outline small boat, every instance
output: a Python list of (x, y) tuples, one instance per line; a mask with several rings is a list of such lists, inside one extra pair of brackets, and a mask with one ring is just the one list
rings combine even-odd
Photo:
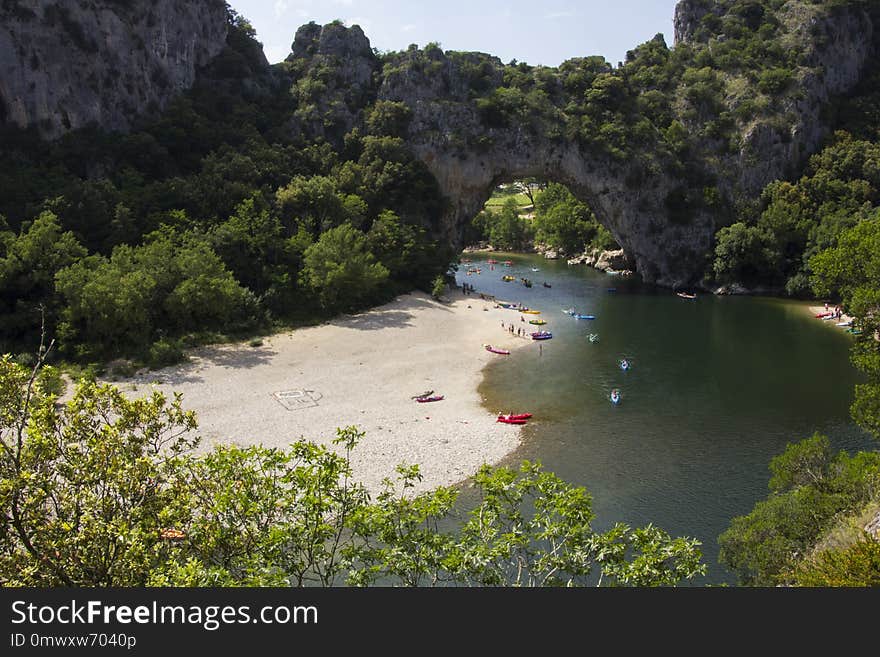
[(515, 277), (507, 275), (503, 276), (502, 275), (502, 280), (506, 282), (510, 282), (515, 281)]
[(611, 390), (610, 399), (611, 402), (616, 405), (620, 403), (621, 399), (621, 395), (618, 389)]
[(552, 333), (548, 331), (540, 331), (531, 333), (532, 340), (545, 340), (552, 339)]
[(534, 320), (529, 320), (529, 324), (541, 326), (541, 325), (545, 325), (548, 323), (544, 320), (540, 319), (532, 319)]
[(690, 294), (683, 292), (678, 292), (675, 294), (681, 298), (689, 300), (694, 300), (698, 297), (697, 296), (696, 294)]
[(589, 336), (589, 340), (591, 343), (595, 343), (599, 341), (599, 335), (597, 334), (590, 334)]
[(491, 345), (485, 345), (486, 350), (492, 353), (503, 355), (510, 355), (511, 352), (508, 350), (497, 348)]
[(852, 320), (847, 320), (849, 321), (838, 322), (837, 325), (839, 327), (847, 327), (852, 326), (853, 323)]
[(625, 371), (628, 370), (631, 366), (629, 362), (625, 359), (622, 359), (619, 364), (621, 370)]
[(574, 309), (572, 308), (568, 308), (570, 309), (562, 309), (562, 312), (570, 316), (574, 316), (576, 314)]
[(541, 270), (538, 268), (531, 268), (531, 271), (534, 272), (538, 272)]
[(420, 403), (434, 402), (443, 400), (445, 396), (441, 395), (436, 396), (420, 397), (416, 398), (416, 401)]
[(597, 318), (593, 315), (576, 314), (572, 316), (579, 320), (594, 320)]
[(502, 264), (507, 267), (509, 267), (513, 265), (512, 261), (506, 260), (508, 261), (503, 261)]
[(815, 315), (816, 318), (823, 319), (832, 316), (834, 313), (830, 311), (822, 313), (820, 313)]
[(498, 422), (513, 423), (525, 423), (528, 419), (532, 418), (532, 413), (523, 413), (521, 414), (499, 414), (496, 421)]
[(552, 288), (552, 285), (547, 283), (548, 282), (543, 282), (543, 287), (548, 288)]
[(490, 259), (486, 261), (488, 262), (486, 263), (491, 264), (498, 264), (498, 261), (493, 259)]
[(541, 311), (533, 310), (526, 308), (519, 311), (523, 314), (530, 314), (537, 315), (541, 314)]

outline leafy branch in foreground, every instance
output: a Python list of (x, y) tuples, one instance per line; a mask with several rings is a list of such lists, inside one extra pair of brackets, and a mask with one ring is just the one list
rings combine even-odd
[(445, 487), (417, 495), (412, 491), (421, 474), (416, 466), (401, 466), (374, 499), (352, 476), (351, 455), (363, 434), (353, 427), (340, 430), (332, 446), (300, 440), (286, 449), (222, 446), (197, 454), (196, 417), (183, 409), (179, 395), (171, 402), (158, 393), (132, 401), (114, 387), (85, 381), (64, 404), (40, 384), (41, 361), (30, 371), (6, 356), (0, 359), (0, 584), (7, 586), (306, 586), (390, 584), (413, 586), (444, 584), (493, 586), (672, 585), (705, 572), (696, 540), (672, 537), (652, 526), (635, 530), (621, 524), (602, 534), (592, 530), (593, 510), (590, 494), (527, 462), (517, 469), (483, 467), (473, 480), (481, 499), (461, 520), (457, 489)]

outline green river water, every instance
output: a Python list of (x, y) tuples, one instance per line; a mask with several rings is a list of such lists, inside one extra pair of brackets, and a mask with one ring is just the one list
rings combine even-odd
[[(507, 460), (512, 466), (523, 459), (538, 460), (565, 479), (586, 487), (593, 496), (598, 530), (620, 521), (639, 526), (651, 522), (675, 535), (688, 535), (700, 539), (710, 575), (698, 583), (734, 582), (733, 576), (719, 564), (717, 538), (734, 516), (749, 512), (757, 500), (767, 497), (768, 462), (789, 443), (823, 431), (836, 448), (853, 451), (877, 446), (850, 421), (848, 409), (858, 375), (848, 361), (849, 334), (812, 317), (803, 303), (769, 298), (700, 296), (696, 301), (683, 300), (672, 293), (583, 267), (516, 254), (465, 254), (483, 274), (466, 276), (464, 264), (456, 277), (483, 292), (539, 310), (555, 337), (541, 343), (533, 342), (488, 366), (480, 392), (492, 412), (532, 412), (536, 416), (524, 429), (522, 447)], [(533, 288), (500, 280), (505, 273), (534, 280)], [(570, 306), (596, 320), (575, 320), (561, 311)], [(617, 407), (609, 403), (609, 392), (619, 387), (623, 399)], [(484, 263), (490, 257), (514, 262), (511, 268)], [(627, 372), (618, 367), (622, 357), (633, 364)], [(598, 343), (589, 342), (589, 333), (599, 334)], [(519, 321), (520, 315), (511, 311), (509, 319)]]

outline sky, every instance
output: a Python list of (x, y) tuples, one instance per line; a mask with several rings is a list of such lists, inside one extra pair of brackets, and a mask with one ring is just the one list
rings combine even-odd
[(398, 0), (228, 0), (232, 7), (251, 22), (270, 62), (277, 63), (288, 56), (297, 27), (313, 20), (322, 25), (339, 18), (349, 25), (359, 24), (375, 49), (382, 51), (405, 50), (412, 42), (423, 48), (428, 42), (439, 42), (443, 50), (465, 50), (486, 52), (497, 56), (506, 63), (513, 59), (535, 65), (555, 66), (572, 57), (603, 55), (612, 65), (624, 60), (626, 51), (662, 32), (668, 45), (673, 46), (673, 17), (676, 0), (433, 0), (429, 2)]

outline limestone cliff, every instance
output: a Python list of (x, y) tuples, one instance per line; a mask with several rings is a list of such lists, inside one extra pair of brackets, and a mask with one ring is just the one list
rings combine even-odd
[[(756, 197), (770, 181), (790, 178), (798, 172), (806, 157), (818, 151), (830, 128), (821, 115), (833, 97), (847, 92), (855, 87), (868, 60), (874, 53), (875, 28), (867, 12), (857, 2), (829, 11), (823, 6), (807, 2), (787, 2), (778, 11), (782, 47), (800, 50), (792, 82), (787, 91), (779, 93), (775, 101), (779, 104), (771, 114), (757, 117), (747, 116), (736, 123), (739, 145), (734, 152), (711, 156), (707, 165), (715, 169), (724, 188), (743, 197)], [(707, 13), (722, 17), (730, 8), (730, 0), (682, 0), (677, 4), (674, 21), (676, 45), (711, 49), (713, 44), (724, 39), (724, 31), (708, 34), (699, 27), (706, 22)], [(726, 80), (726, 106), (735, 113), (745, 94), (754, 92), (754, 85), (747, 76), (727, 75)]]
[(55, 138), (67, 131), (94, 124), (108, 130), (127, 130), (136, 116), (161, 110), (171, 98), (193, 85), (198, 70), (224, 49), (227, 30), (227, 14), (223, 0), (163, 0), (127, 2), (116, 0), (4, 0), (0, 6), (0, 122), (24, 128), (35, 127), (44, 138)]
[[(482, 53), (445, 52), (435, 46), (378, 56), (359, 26), (306, 24), (296, 33), (290, 57), (269, 72), (263, 57), (241, 86), (265, 90), (284, 124), (276, 127), (281, 139), (300, 146), (327, 141), (341, 154), (363, 134), (398, 138), (433, 174), (447, 203), (444, 215), (431, 226), (437, 236), (460, 247), (464, 230), (498, 183), (533, 176), (566, 184), (613, 234), (644, 280), (672, 286), (697, 284), (705, 270), (718, 228), (755, 205), (761, 190), (772, 180), (797, 176), (807, 156), (817, 151), (830, 126), (822, 117), (830, 99), (855, 87), (878, 38), (865, 4), (854, 0), (831, 5), (803, 0), (774, 3), (757, 0), (682, 0), (675, 11), (676, 50), (673, 54), (659, 34), (622, 67), (614, 68), (600, 58), (575, 58), (556, 68), (504, 65), (499, 59)], [(217, 0), (137, 1), (2, 0), (0, 19), (0, 122), (37, 127), (49, 139), (91, 123), (110, 130), (127, 130), (136, 116), (155, 111), (194, 82), (198, 70), (223, 50), (228, 24), (223, 2)], [(733, 40), (765, 30), (747, 46), (775, 56), (774, 64), (757, 72), (737, 64), (735, 51), (725, 63), (717, 58)], [(387, 109), (390, 120), (370, 120), (376, 108)]]

